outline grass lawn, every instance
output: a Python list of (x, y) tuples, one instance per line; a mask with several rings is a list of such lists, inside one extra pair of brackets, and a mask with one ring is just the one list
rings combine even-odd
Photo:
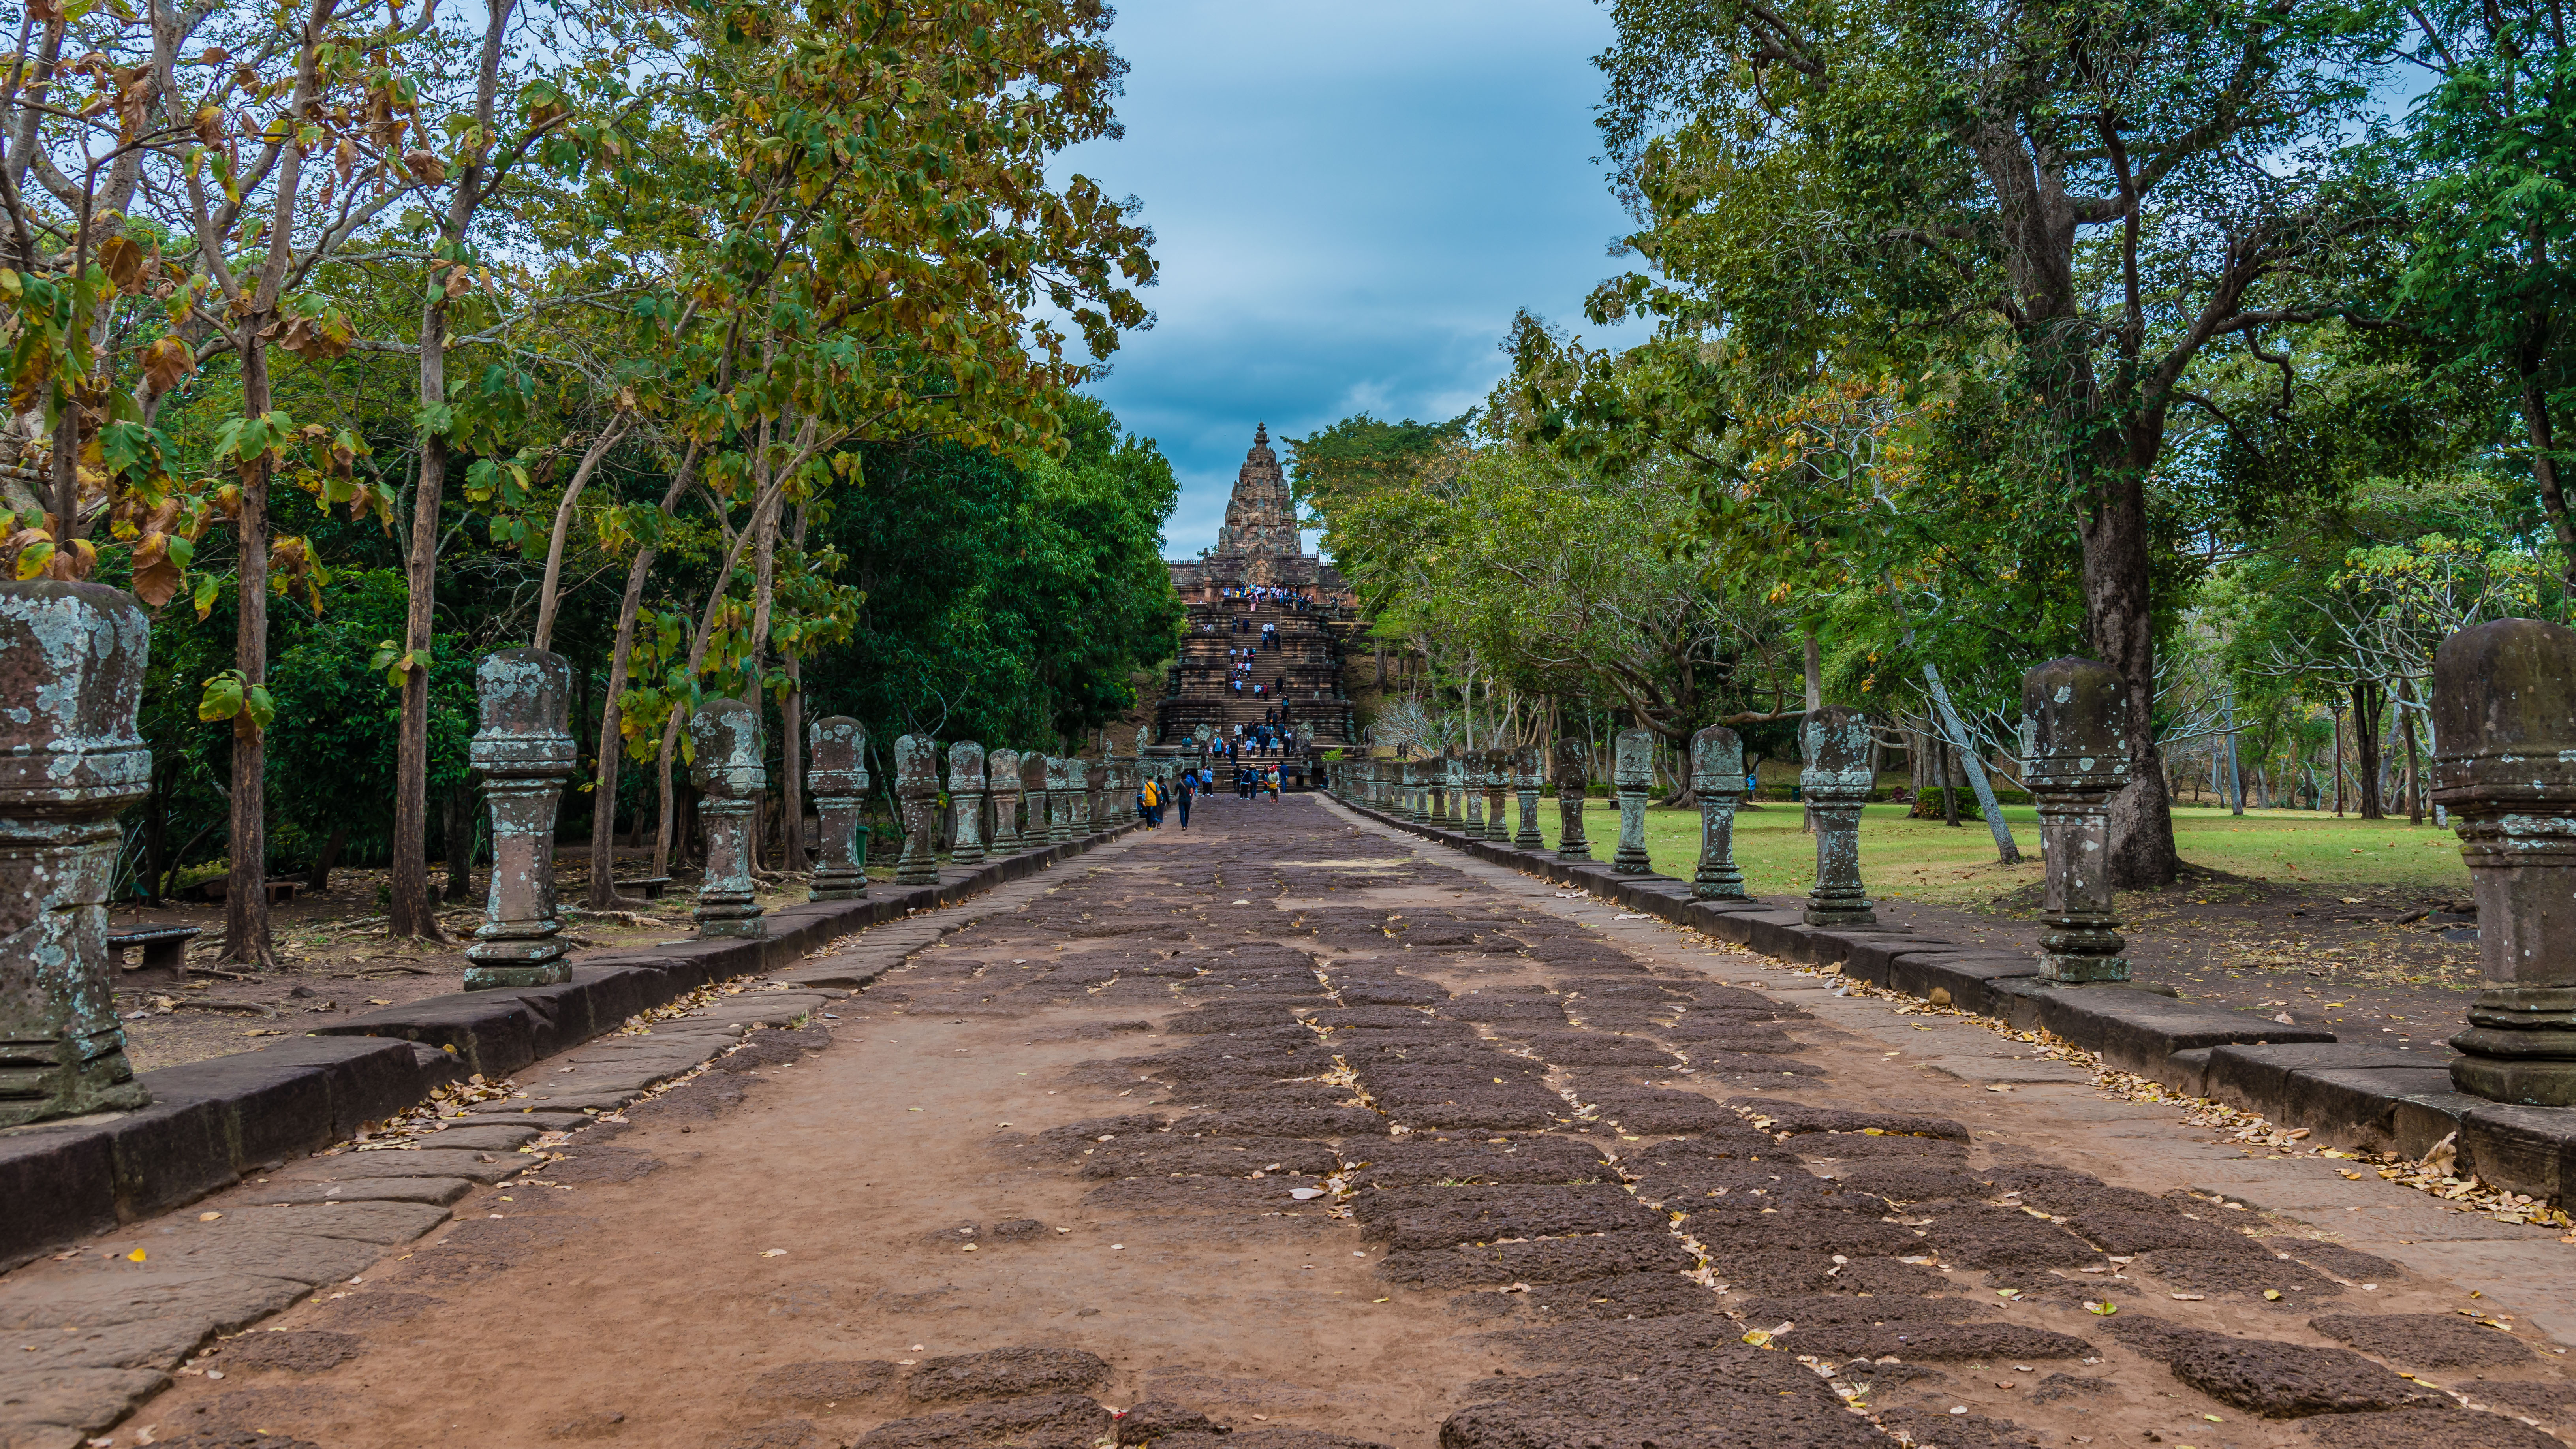
[[(2187, 864), (2235, 876), (2291, 886), (2396, 885), (2467, 893), (2469, 883), (2455, 834), (2429, 824), (2410, 828), (2402, 818), (2373, 822), (2300, 811), (2253, 811), (2239, 818), (2222, 808), (2184, 806), (2173, 811), (2178, 849)], [(1873, 898), (1916, 900), (1955, 906), (1984, 906), (2040, 880), (2038, 832), (2034, 807), (2003, 808), (2025, 859), (2017, 866), (1997, 864), (1990, 832), (1982, 822), (1965, 819), (1959, 827), (1905, 818), (1906, 805), (1867, 806), (1861, 825), (1862, 870)], [(1800, 831), (1801, 811), (1794, 803), (1765, 801), (1762, 809), (1737, 815), (1735, 853), (1749, 892), (1757, 896), (1804, 892), (1814, 881), (1814, 839)], [(1684, 878), (1696, 867), (1698, 812), (1648, 808), (1646, 843), (1657, 871)], [(1585, 828), (1595, 858), (1607, 862), (1617, 845), (1617, 811), (1612, 801), (1588, 801)], [(1558, 812), (1553, 796), (1542, 796), (1540, 825), (1550, 849), (1556, 844)]]

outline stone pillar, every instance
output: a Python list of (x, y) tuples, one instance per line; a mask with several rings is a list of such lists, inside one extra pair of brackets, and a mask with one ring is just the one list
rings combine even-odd
[(986, 855), (982, 826), (986, 781), (986, 762), (983, 747), (974, 741), (959, 741), (949, 749), (949, 796), (955, 815), (955, 843), (952, 849), (952, 864), (968, 865), (981, 863)]
[(1614, 782), (1620, 813), (1620, 835), (1612, 863), (1614, 871), (1625, 874), (1652, 873), (1644, 832), (1645, 811), (1652, 785), (1654, 736), (1649, 730), (1634, 728), (1620, 732), (1614, 740)]
[(1557, 741), (1553, 762), (1560, 817), (1560, 839), (1556, 854), (1559, 859), (1592, 859), (1589, 843), (1584, 834), (1583, 815), (1589, 754), (1582, 741), (1567, 737)]
[(1544, 842), (1538, 823), (1539, 797), (1539, 750), (1533, 746), (1517, 750), (1512, 758), (1513, 782), (1518, 798), (1518, 830), (1512, 842), (1519, 850), (1536, 850), (1543, 848)]
[(2462, 1054), (2450, 1066), (2458, 1090), (2504, 1103), (2576, 1106), (2576, 726), (2576, 631), (2545, 622), (2510, 618), (2462, 630), (2445, 640), (2436, 653), (2432, 703), (2438, 747), (2433, 801), (2452, 813), (2478, 905), (2480, 965), (2490, 983), (2468, 1007), (2468, 1029), (2450, 1039)]
[(1509, 823), (1509, 799), (1511, 752), (1494, 748), (1485, 752), (1483, 758), (1483, 786), (1486, 798), (1486, 829), (1482, 838), (1490, 843), (1508, 844), (1511, 838)]
[(1450, 829), (1460, 829), (1468, 824), (1467, 813), (1470, 782), (1468, 764), (1458, 746), (1451, 746), (1444, 753), (1442, 767), (1446, 788), (1447, 814), (1443, 824)]
[(1090, 835), (1107, 828), (1108, 822), (1105, 806), (1109, 797), (1110, 769), (1104, 761), (1092, 761), (1083, 765), (1083, 834)]
[(1876, 917), (1861, 882), (1857, 830), (1862, 808), (1874, 788), (1872, 722), (1861, 712), (1842, 706), (1827, 706), (1807, 713), (1800, 729), (1805, 763), (1801, 772), (1801, 795), (1814, 816), (1817, 859), (1816, 881), (1809, 894), (1804, 919), (1809, 926), (1874, 926)]
[(2069, 656), (2029, 670), (2022, 683), (2025, 771), (2038, 808), (2044, 867), (2040, 964), (2043, 979), (2054, 985), (2126, 982), (2129, 977), (2109, 873), (2108, 800), (2129, 782), (2128, 702), (2123, 677), (2109, 665)]
[(1017, 823), (1018, 805), (1022, 788), (1021, 776), (1022, 758), (1018, 751), (1003, 749), (992, 751), (987, 759), (989, 796), (993, 828), (992, 853), (996, 855), (1014, 854), (1025, 847)]
[(1060, 845), (1072, 843), (1075, 835), (1072, 816), (1073, 774), (1079, 762), (1049, 755), (1046, 765), (1049, 825), (1048, 838), (1051, 843)]
[(112, 997), (106, 899), (120, 838), (116, 814), (148, 793), (152, 759), (135, 726), (151, 640), (148, 618), (127, 594), (99, 584), (39, 581), (0, 584), (0, 1126), (149, 1105), (150, 1095), (134, 1078)]
[(1029, 849), (1043, 849), (1051, 844), (1047, 818), (1047, 756), (1037, 752), (1026, 752), (1021, 757), (1020, 773), (1022, 800), (1025, 807), (1024, 842)]
[(1470, 754), (1462, 758), (1452, 757), (1451, 766), (1454, 787), (1463, 800), (1463, 832), (1470, 840), (1481, 840), (1485, 837), (1484, 796), (1481, 755)]
[(814, 721), (809, 727), (807, 789), (814, 802), (820, 827), (820, 855), (808, 889), (810, 901), (863, 899), (866, 893), (864, 811), (869, 779), (865, 766), (866, 730), (854, 717), (835, 716)]
[(1705, 900), (1746, 900), (1742, 875), (1732, 857), (1732, 828), (1743, 785), (1743, 755), (1740, 739), (1732, 729), (1713, 725), (1693, 735), (1691, 751), (1692, 788), (1699, 801), (1702, 819), (1702, 834), (1698, 864), (1693, 877), (1693, 896)]
[(764, 909), (755, 903), (751, 870), (751, 825), (756, 803), (766, 790), (757, 716), (743, 700), (726, 698), (706, 701), (692, 716), (688, 724), (693, 746), (692, 780), (702, 794), (699, 809), (704, 831), (705, 867), (694, 918), (701, 938), (765, 936)]
[(939, 868), (936, 857), (939, 803), (938, 748), (931, 737), (906, 734), (895, 743), (896, 795), (906, 837), (896, 865), (895, 882), (901, 886), (939, 885)]
[(481, 779), (489, 810), (493, 859), (484, 920), (465, 954), (464, 990), (556, 985), (571, 979), (557, 913), (553, 857), (556, 818), (562, 786), (578, 761), (567, 721), (572, 677), (568, 663), (552, 652), (513, 648), (484, 656), (475, 670), (481, 724), (469, 747), (469, 764)]

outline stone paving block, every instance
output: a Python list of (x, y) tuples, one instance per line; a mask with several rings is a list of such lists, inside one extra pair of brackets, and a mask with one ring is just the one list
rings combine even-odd
[(247, 1188), (234, 1200), (250, 1206), (369, 1201), (417, 1203), (443, 1207), (460, 1199), (477, 1184), (462, 1177), (363, 1177), (328, 1181), (278, 1182)]
[(458, 1124), (418, 1138), (424, 1149), (490, 1152), (512, 1151), (536, 1137), (542, 1129), (530, 1124), (506, 1124), (476, 1125)]
[[(2377, 1073), (2442, 1073), (2440, 1082), (2428, 1082), (2420, 1076), (2394, 1085), (2402, 1092), (2439, 1091), (2447, 1085), (2447, 1053), (2413, 1053), (2365, 1043), (2311, 1042), (2290, 1044), (2225, 1044), (2213, 1046), (2204, 1069), (2204, 1095), (2282, 1122), (2294, 1122), (2314, 1128), (2339, 1120), (2314, 1116), (2322, 1105), (2314, 1091), (2303, 1095), (2293, 1084), (2294, 1076), (2327, 1071)], [(2360, 1108), (2368, 1112), (2353, 1130), (2387, 1132), (2386, 1120), (2393, 1115), (2393, 1091), (2387, 1109), (2371, 1110), (2348, 1095), (2335, 1104), (2348, 1111)], [(2366, 1081), (2366, 1077), (2344, 1079), (2355, 1086)]]
[[(2425, 1125), (2410, 1110), (2410, 1100), (2449, 1094), (2448, 1067), (2426, 1065), (2375, 1069), (2307, 1068), (2288, 1074), (2277, 1110), (2267, 1114), (2277, 1122), (2309, 1127), (2318, 1143), (2358, 1151), (2389, 1152), (2420, 1158), (2439, 1137), (2424, 1138)], [(2439, 1115), (2449, 1130), (2456, 1130), (2456, 1117)], [(2416, 1151), (2404, 1152), (2401, 1143), (2414, 1144)], [(2409, 1119), (2400, 1126), (2401, 1113)]]
[(2030, 958), (1952, 949), (1910, 951), (1894, 957), (1886, 984), (1893, 989), (1929, 999), (1934, 990), (1946, 991), (1951, 1003), (1961, 1009), (1986, 1014), (2001, 1014), (1995, 994), (2000, 983), (2038, 979), (2037, 966)]
[(2335, 1041), (2331, 1031), (2278, 1024), (2253, 1015), (2185, 1002), (2121, 986), (2061, 988), (2038, 985), (2034, 982), (2000, 981), (1994, 989), (2012, 998), (2011, 1020), (2017, 1029), (2044, 1029), (2122, 1069), (2143, 1073), (2177, 1051), (2235, 1043), (2298, 1043)]
[(286, 1280), (312, 1286), (361, 1274), (383, 1254), (381, 1245), (304, 1231), (271, 1230), (228, 1221), (184, 1226), (174, 1239), (153, 1245), (153, 1258), (182, 1273), (226, 1273)]
[(311, 1158), (292, 1164), (272, 1175), (272, 1182), (324, 1182), (403, 1177), (428, 1178), (460, 1178), (481, 1183), (492, 1183), (529, 1165), (536, 1159), (517, 1152), (496, 1153), (462, 1150), (419, 1149), (353, 1153)]
[(88, 1435), (107, 1428), (131, 1409), (170, 1385), (170, 1376), (156, 1369), (67, 1368), (10, 1377), (0, 1389), (0, 1431), (9, 1437), (0, 1440), (9, 1449), (76, 1449)]
[(2576, 1184), (2576, 1119), (2576, 1113), (2565, 1109), (2487, 1103), (2462, 1114), (2458, 1145), (2462, 1170), (2472, 1170), (2485, 1180), (2552, 1201)]
[(245, 1230), (281, 1233), (307, 1233), (385, 1246), (408, 1242), (429, 1232), (450, 1216), (445, 1206), (392, 1200), (345, 1198), (314, 1203), (264, 1206), (227, 1214), (227, 1219)]
[(2044, 1059), (1952, 1055), (1933, 1058), (1917, 1064), (1964, 1081), (1982, 1084), (2025, 1084), (2090, 1083), (2091, 1073), (2066, 1063)]

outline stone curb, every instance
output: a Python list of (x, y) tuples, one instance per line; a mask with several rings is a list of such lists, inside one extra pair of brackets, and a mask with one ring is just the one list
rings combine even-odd
[(843, 935), (967, 899), (1123, 836), (1138, 823), (1129, 820), (1087, 838), (944, 871), (938, 887), (874, 888), (864, 900), (795, 904), (769, 913), (770, 936), (593, 953), (575, 960), (572, 981), (555, 986), (450, 993), (372, 1012), (264, 1048), (139, 1074), (154, 1101), (141, 1110), (0, 1130), (0, 1272), (19, 1266), (65, 1243), (174, 1208), (237, 1182), (246, 1173), (347, 1139), (360, 1123), (397, 1115), (442, 1084), (475, 1072), (495, 1080), (612, 1030), (630, 1017), (712, 983), (788, 967)]
[(1806, 926), (1800, 912), (1757, 901), (1696, 901), (1690, 882), (1656, 874), (1619, 874), (1600, 861), (1562, 859), (1402, 819), (1335, 794), (1334, 805), (1374, 823), (1448, 846), (1486, 861), (1594, 894), (1636, 911), (1799, 965), (1823, 968), (1927, 1000), (1937, 987), (1960, 1009), (2002, 1018), (2018, 1031), (2045, 1030), (2111, 1065), (2181, 1092), (2253, 1111), (2284, 1127), (2306, 1127), (2323, 1145), (2419, 1158), (2455, 1132), (2459, 1173), (2557, 1205), (2576, 1198), (2576, 1110), (2504, 1105), (2452, 1090), (2445, 1054), (2403, 1053), (2237, 1012), (2115, 986), (2063, 988), (2042, 984), (2035, 956), (1952, 943), (1897, 927), (1821, 928)]

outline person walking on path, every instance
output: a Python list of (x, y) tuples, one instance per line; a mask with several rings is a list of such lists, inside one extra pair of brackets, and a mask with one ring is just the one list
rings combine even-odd
[(1179, 829), (1188, 830), (1192, 802), (1197, 790), (1196, 775), (1191, 771), (1183, 771), (1175, 790)]
[(1148, 829), (1159, 828), (1158, 797), (1156, 782), (1148, 777), (1138, 794), (1137, 799), (1140, 818)]
[(1281, 785), (1280, 769), (1274, 764), (1265, 769), (1263, 782), (1268, 792), (1270, 802), (1274, 804), (1278, 802)]

